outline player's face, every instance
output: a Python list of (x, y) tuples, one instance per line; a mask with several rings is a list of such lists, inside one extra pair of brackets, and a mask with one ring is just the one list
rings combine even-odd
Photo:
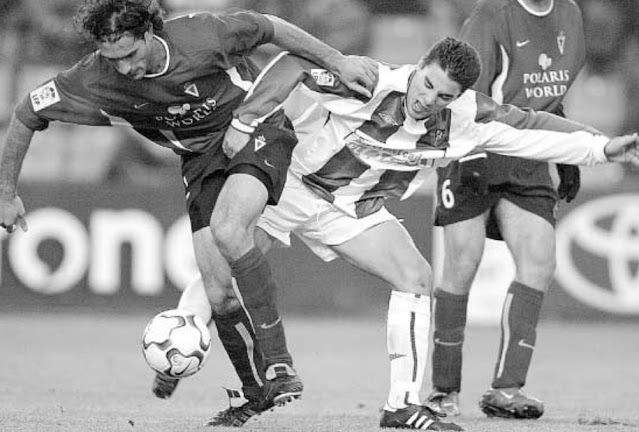
[(99, 44), (100, 54), (111, 62), (119, 73), (135, 80), (143, 79), (144, 75), (150, 72), (152, 53), (152, 44), (153, 38), (150, 31), (145, 33), (144, 37), (140, 39), (136, 39), (130, 34), (126, 33), (114, 42), (103, 42)]
[(416, 120), (423, 120), (440, 111), (462, 94), (461, 85), (448, 76), (438, 63), (432, 63), (416, 70), (413, 76), (408, 89), (406, 100), (406, 106), (407, 114), (412, 118)]

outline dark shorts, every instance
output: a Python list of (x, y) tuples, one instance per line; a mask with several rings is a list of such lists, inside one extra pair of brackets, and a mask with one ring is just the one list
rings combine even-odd
[(246, 146), (231, 160), (223, 153), (221, 141), (204, 153), (182, 155), (182, 173), (186, 196), (186, 204), (193, 233), (208, 226), (216, 201), (228, 176), (235, 173), (244, 173), (254, 176), (264, 184), (268, 192), (268, 205), (274, 205), (278, 202), (285, 184), (287, 170), (290, 164), (292, 152), (298, 142), (289, 121), (285, 120), (282, 127), (269, 124), (262, 124), (255, 130)]
[(491, 209), (486, 228), (486, 236), (491, 239), (498, 240), (503, 240), (495, 215), (493, 210), (500, 199), (506, 199), (524, 210), (537, 215), (546, 220), (554, 227), (556, 222), (555, 214), (557, 201), (553, 189), (527, 187), (506, 184), (489, 186), (486, 194), (480, 194), (468, 186), (460, 184), (459, 177), (448, 176), (443, 172), (439, 172), (437, 188), (437, 204), (435, 214), (435, 226), (444, 226), (474, 218)]

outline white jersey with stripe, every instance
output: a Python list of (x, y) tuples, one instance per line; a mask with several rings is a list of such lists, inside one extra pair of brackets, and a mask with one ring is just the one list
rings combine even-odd
[[(378, 82), (370, 101), (349, 96), (337, 79), (305, 60), (292, 56), (283, 56), (274, 64), (269, 65), (236, 113), (236, 121), (250, 129), (272, 110), (280, 107), (291, 92), (309, 106), (306, 111), (297, 107), (301, 115), (292, 116), (301, 142), (294, 151), (291, 173), (301, 177), (305, 184), (340, 209), (355, 217), (363, 217), (379, 209), (387, 197), (405, 198), (411, 195), (436, 168), (474, 151), (483, 150), (508, 155), (555, 162), (588, 165), (605, 162), (604, 147), (608, 139), (591, 128), (547, 113), (523, 110), (510, 105), (500, 105), (483, 94), (468, 90), (446, 108), (425, 120), (417, 121), (406, 115), (403, 104), (415, 66), (410, 65), (394, 68), (380, 64)], [(309, 96), (317, 105), (302, 100)]]

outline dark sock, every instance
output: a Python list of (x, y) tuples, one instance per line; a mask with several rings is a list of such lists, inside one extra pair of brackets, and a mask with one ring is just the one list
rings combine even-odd
[(506, 298), (502, 314), (502, 333), (498, 359), (492, 384), (492, 388), (505, 388), (514, 387), (519, 388), (524, 387), (536, 340), (536, 329), (544, 296), (543, 292), (529, 287), (514, 280), (510, 286)]
[(448, 392), (461, 390), (462, 351), (467, 313), (468, 295), (456, 295), (437, 289), (434, 294), (433, 313), (434, 330), (433, 335), (432, 374), (433, 388), (438, 391)]
[(261, 395), (261, 389), (265, 380), (265, 366), (260, 347), (247, 315), (241, 307), (240, 309), (224, 316), (213, 314), (213, 320), (216, 326), (219, 338), (242, 384), (244, 394), (248, 399), (254, 398), (259, 399)]
[(292, 366), (292, 357), (288, 351), (282, 320), (278, 310), (276, 297), (277, 287), (272, 275), (269, 263), (259, 249), (255, 247), (239, 259), (231, 263), (232, 274), (235, 278), (241, 296), (241, 300), (249, 315), (256, 335), (263, 353), (267, 367), (273, 364), (282, 363)]

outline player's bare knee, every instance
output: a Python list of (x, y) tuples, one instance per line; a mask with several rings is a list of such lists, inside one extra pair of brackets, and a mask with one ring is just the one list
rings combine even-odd
[(234, 250), (242, 241), (246, 236), (246, 227), (234, 220), (224, 220), (216, 221), (212, 219), (211, 224), (211, 229), (215, 240), (222, 254), (228, 256), (229, 251)]
[(523, 259), (516, 261), (516, 279), (526, 285), (539, 290), (545, 291), (550, 283), (554, 275), (556, 267), (556, 261), (554, 252), (549, 254), (532, 254)]
[(420, 265), (410, 266), (405, 266), (399, 269), (397, 274), (396, 281), (393, 285), (396, 290), (415, 294), (430, 295), (432, 288), (432, 271), (430, 265), (427, 263), (420, 263)]

